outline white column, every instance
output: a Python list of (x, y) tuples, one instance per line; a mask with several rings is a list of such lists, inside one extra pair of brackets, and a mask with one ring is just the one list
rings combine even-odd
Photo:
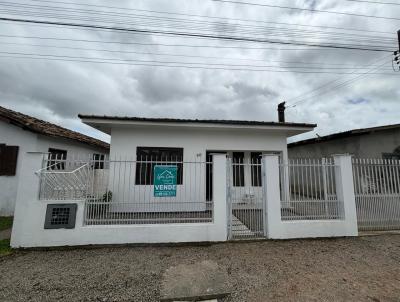
[(218, 231), (218, 236), (219, 240), (223, 241), (227, 240), (228, 232), (228, 222), (227, 218), (228, 214), (227, 209), (227, 163), (226, 154), (212, 154), (213, 160), (213, 182), (212, 184), (213, 188), (214, 224)]
[(265, 200), (264, 205), (266, 212), (264, 216), (264, 234), (269, 238), (271, 238), (271, 234), (279, 233), (280, 229), (281, 221), (281, 202), (279, 180), (279, 155), (264, 154), (262, 158), (263, 182), (263, 195)]
[(335, 171), (336, 184), (336, 188), (338, 200), (343, 202), (342, 214), (345, 220), (347, 236), (357, 236), (358, 234), (357, 220), (355, 199), (353, 178), (352, 163), (351, 156), (346, 154), (342, 155), (334, 155)]
[(31, 204), (39, 201), (39, 179), (35, 174), (36, 171), (42, 168), (42, 163), (43, 153), (33, 152), (29, 152), (22, 154), (21, 161), (20, 160), (21, 166), (17, 192), (15, 209), (11, 240), (11, 247), (20, 247), (24, 241), (24, 237), (33, 227), (32, 223), (37, 224), (44, 223), (43, 219), (44, 215), (38, 215), (41, 213), (37, 211), (37, 204)]

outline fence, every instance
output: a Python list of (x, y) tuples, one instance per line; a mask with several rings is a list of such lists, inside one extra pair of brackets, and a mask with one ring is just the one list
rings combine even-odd
[(280, 180), (281, 202), (281, 216), (283, 221), (298, 220), (333, 220), (343, 218), (343, 201), (339, 200), (336, 190), (336, 168), (333, 159), (290, 159), (287, 163), (280, 162)]
[[(51, 200), (66, 200), (85, 199), (84, 225), (154, 224), (213, 222), (212, 186), (211, 181), (212, 163), (201, 161), (183, 161), (179, 159), (154, 160), (145, 158), (142, 160), (88, 160), (84, 161), (64, 160), (44, 159), (44, 168), (37, 172), (40, 177), (40, 199)], [(161, 166), (173, 167), (176, 171), (176, 185), (173, 184), (171, 196), (163, 196), (155, 194), (154, 168)]]
[(88, 158), (75, 158), (72, 160), (68, 160), (60, 156), (54, 156), (50, 158), (44, 156), (42, 163), (42, 168), (34, 173), (40, 178), (39, 199), (44, 200), (70, 200), (85, 199), (90, 183), (90, 166)]
[(240, 159), (228, 159), (227, 164), (228, 197), (229, 227), (229, 237), (233, 239), (242, 238), (256, 238), (264, 236), (264, 205), (263, 198), (261, 157), (259, 158), (246, 160)]
[(353, 175), (354, 179), (357, 216), (359, 230), (367, 231), (372, 230), (387, 230), (400, 229), (400, 160), (370, 159), (354, 159), (353, 161)]

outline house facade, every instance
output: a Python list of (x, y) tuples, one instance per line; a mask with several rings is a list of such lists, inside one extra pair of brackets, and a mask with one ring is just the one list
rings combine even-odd
[(21, 166), (20, 159), (23, 154), (27, 152), (40, 152), (59, 160), (67, 160), (73, 156), (78, 154), (83, 157), (102, 157), (109, 152), (109, 145), (101, 141), (61, 127), (2, 107), (0, 107), (0, 210), (0, 216), (13, 216), (19, 179), (21, 172)]
[[(336, 155), (332, 161), (317, 160), (300, 163), (288, 160), (287, 138), (313, 129), (317, 125), (297, 123), (218, 120), (193, 120), (80, 115), (82, 122), (111, 136), (110, 157), (99, 161), (79, 161), (74, 171), (51, 171), (38, 154), (24, 153), (22, 180), (19, 185), (11, 243), (11, 247), (55, 246), (72, 245), (141, 243), (210, 242), (252, 238), (281, 239), (344, 236), (354, 236), (358, 235), (351, 160), (349, 156)], [(310, 185), (323, 181), (324, 185), (316, 192), (309, 194)], [(304, 171), (310, 176), (298, 181)], [(27, 211), (32, 214), (30, 218), (23, 216)]]
[(351, 130), (311, 139), (304, 140), (288, 144), (288, 152), (289, 158), (312, 158), (329, 157), (334, 154), (341, 154), (346, 153), (358, 158), (389, 159), (400, 159), (400, 124)]
[[(188, 191), (192, 192), (191, 200), (196, 199), (205, 202), (192, 204), (186, 211), (201, 210), (206, 207), (206, 201), (212, 199), (212, 171), (211, 166), (212, 154), (219, 153), (226, 154), (235, 165), (234, 169), (230, 172), (233, 189), (238, 194), (240, 203), (261, 193), (261, 155), (266, 154), (277, 154), (282, 159), (287, 159), (287, 138), (299, 134), (312, 130), (316, 125), (308, 124), (243, 121), (203, 120), (188, 120), (124, 117), (90, 116), (80, 115), (82, 122), (111, 135), (110, 160), (120, 160), (137, 161), (123, 174), (130, 173), (125, 178), (133, 184), (139, 195), (149, 194), (149, 201), (161, 211), (165, 210), (165, 202), (154, 196), (153, 168), (157, 164), (176, 164), (178, 168), (178, 199), (184, 199), (183, 194), (187, 198)], [(114, 199), (129, 196), (129, 192), (132, 188), (128, 186), (115, 186), (120, 175), (114, 175), (113, 170), (122, 168), (120, 164), (116, 164), (110, 168), (110, 189), (113, 193)], [(193, 189), (194, 184), (189, 188), (187, 184), (191, 183), (195, 178), (204, 184), (198, 189)], [(144, 207), (134, 208), (130, 205), (122, 207), (121, 211), (131, 210), (144, 211)], [(200, 163), (210, 163), (203, 166)], [(177, 209), (182, 205), (176, 204)], [(169, 211), (175, 210), (170, 206)], [(194, 163), (199, 163), (196, 167)]]

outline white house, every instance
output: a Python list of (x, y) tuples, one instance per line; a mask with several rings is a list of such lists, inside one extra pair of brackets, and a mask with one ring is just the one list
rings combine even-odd
[(101, 158), (109, 152), (109, 145), (104, 142), (39, 119), (1, 107), (0, 108), (0, 216), (4, 216), (13, 215), (19, 178), (21, 169), (20, 158), (25, 152), (38, 152), (49, 153), (50, 157), (66, 160), (73, 154), (80, 154), (83, 156)]
[[(287, 160), (287, 138), (313, 129), (317, 125), (298, 123), (274, 122), (219, 120), (197, 120), (80, 115), (82, 122), (111, 135), (110, 154), (108, 159), (98, 162), (79, 162), (74, 171), (51, 171), (38, 154), (26, 153), (23, 157), (23, 171), (18, 190), (11, 247), (141, 243), (220, 241), (244, 238), (267, 238), (276, 239), (343, 236), (357, 236), (357, 228), (351, 159), (347, 156), (338, 156), (328, 161), (318, 160), (300, 163)], [(319, 183), (324, 180), (324, 194), (305, 194), (311, 183)], [(309, 175), (300, 181), (297, 175)], [(30, 219), (25, 217), (25, 212), (31, 213)], [(298, 186), (301, 190), (293, 191)]]
[[(113, 201), (121, 203), (119, 208), (114, 206), (113, 210), (122, 212), (131, 211), (149, 212), (160, 211), (174, 211), (182, 208), (182, 204), (178, 202), (172, 204), (155, 196), (153, 189), (153, 170), (155, 164), (171, 164), (177, 166), (177, 200), (188, 204), (186, 211), (203, 211), (207, 206), (205, 202), (212, 199), (212, 184), (211, 153), (226, 153), (235, 166), (231, 172), (233, 188), (237, 191), (238, 203), (251, 199), (260, 194), (261, 189), (261, 155), (270, 153), (277, 154), (283, 159), (287, 159), (287, 138), (299, 134), (312, 130), (316, 125), (300, 123), (268, 122), (228, 120), (200, 120), (106, 116), (80, 115), (82, 122), (111, 136), (110, 159), (117, 161), (110, 164), (109, 188), (113, 194)], [(147, 204), (137, 204), (131, 199), (140, 196), (146, 196)], [(210, 165), (200, 165), (206, 161)], [(120, 185), (122, 178), (124, 185)], [(125, 166), (129, 161), (129, 167)], [(122, 160), (123, 164), (117, 160)]]

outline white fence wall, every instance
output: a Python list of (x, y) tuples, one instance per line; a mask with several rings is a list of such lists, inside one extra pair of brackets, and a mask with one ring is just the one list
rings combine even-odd
[[(314, 216), (311, 220), (307, 215), (303, 215), (303, 219), (289, 220), (282, 219), (282, 207), (280, 182), (278, 177), (280, 168), (278, 156), (265, 155), (263, 158), (263, 164), (266, 168), (264, 174), (264, 183), (266, 202), (267, 207), (266, 214), (266, 236), (271, 239), (309, 238), (318, 237), (353, 236), (358, 235), (352, 173), (350, 156), (334, 156), (335, 174), (335, 180), (337, 200), (343, 205), (343, 212), (338, 219), (315, 219)], [(310, 197), (307, 196), (301, 200), (297, 199), (297, 203), (303, 201), (308, 204)], [(288, 187), (285, 191), (289, 192)]]
[[(214, 189), (213, 193), (214, 205), (214, 220), (210, 223), (181, 223), (159, 224), (127, 225), (84, 225), (84, 200), (69, 201), (39, 200), (39, 178), (33, 173), (41, 168), (41, 154), (33, 153), (28, 153), (23, 156), (22, 164), (23, 168), (19, 185), (14, 223), (12, 233), (11, 244), (12, 248), (80, 245), (101, 244), (152, 243), (218, 241), (225, 241), (227, 237), (226, 177), (226, 157), (222, 155), (214, 155), (213, 173)], [(74, 229), (44, 229), (45, 214), (47, 205), (56, 203), (77, 203), (78, 207), (76, 219), (76, 225)]]

